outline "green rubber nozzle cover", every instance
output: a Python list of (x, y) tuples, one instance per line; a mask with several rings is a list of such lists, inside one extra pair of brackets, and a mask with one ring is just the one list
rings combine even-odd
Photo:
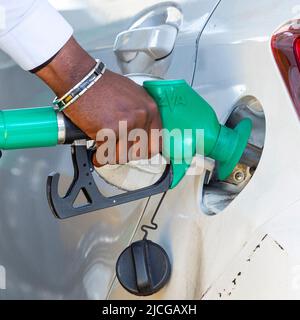
[[(171, 161), (173, 172), (173, 181), (170, 188), (173, 188), (181, 181), (191, 164), (192, 160), (196, 153), (216, 160), (217, 166), (217, 175), (220, 180), (226, 179), (232, 172), (239, 161), (245, 149), (252, 130), (252, 124), (251, 120), (247, 118), (242, 120), (234, 129), (229, 128), (220, 124), (212, 107), (196, 92), (184, 80), (163, 81), (145, 81), (143, 85), (146, 90), (157, 103), (161, 116), (163, 129), (168, 129), (163, 132), (163, 155)], [(184, 150), (191, 150), (186, 156)]]
[(27, 108), (3, 110), (0, 111), (0, 149), (4, 150), (11, 149), (30, 148), (54, 146), (58, 143), (58, 128), (56, 112), (53, 107), (37, 107), (35, 108)]

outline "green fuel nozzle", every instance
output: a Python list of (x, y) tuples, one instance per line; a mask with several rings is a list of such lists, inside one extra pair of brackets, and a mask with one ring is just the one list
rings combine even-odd
[[(233, 129), (227, 127), (220, 124), (212, 107), (183, 80), (173, 80), (169, 81), (144, 81), (144, 87), (157, 103), (162, 120), (163, 127), (170, 134), (174, 129), (181, 132), (173, 137), (173, 143), (164, 144), (163, 153), (166, 158), (171, 160), (173, 172), (173, 181), (171, 187), (176, 186), (184, 176), (191, 163), (193, 157), (199, 149), (205, 156), (216, 160), (218, 179), (223, 180), (229, 176), (240, 159), (246, 147), (252, 128), (251, 120), (245, 118)], [(86, 137), (82, 132), (60, 113), (56, 112), (52, 107), (13, 109), (0, 111), (0, 146), (1, 150), (54, 146), (61, 143), (71, 143), (75, 140)], [(191, 157), (186, 157), (183, 150), (192, 150)], [(185, 130), (191, 130), (191, 135), (185, 136)], [(200, 134), (203, 139), (198, 139), (199, 130), (203, 130)], [(178, 154), (182, 155), (182, 159), (178, 159)], [(164, 137), (164, 141), (169, 140)], [(200, 146), (196, 143), (204, 144)]]
[[(191, 164), (193, 158), (197, 153), (215, 160), (217, 175), (220, 180), (226, 179), (232, 172), (239, 161), (246, 147), (251, 133), (252, 125), (251, 120), (245, 118), (233, 129), (220, 124), (212, 107), (183, 80), (175, 80), (173, 81), (144, 81), (144, 87), (157, 103), (161, 117), (163, 126), (163, 154), (170, 162), (163, 176), (152, 186), (110, 197), (105, 197), (98, 189), (90, 173), (94, 170), (91, 160), (92, 150), (87, 149), (86, 145), (77, 142), (83, 139), (88, 140), (87, 136), (68, 119), (51, 107), (12, 109), (0, 111), (0, 150), (12, 149), (44, 147), (54, 146), (58, 144), (72, 144), (72, 158), (74, 170), (74, 179), (68, 191), (64, 197), (60, 197), (58, 190), (59, 173), (49, 175), (47, 182), (47, 195), (49, 204), (54, 214), (61, 219), (117, 205), (163, 192), (175, 187), (183, 178)], [(80, 191), (82, 190), (88, 200), (88, 204), (75, 208), (74, 203)], [(172, 133), (175, 129), (177, 133), (172, 138), (172, 143), (165, 143), (165, 132)], [(177, 152), (181, 150), (191, 150), (190, 156), (186, 157), (184, 153)], [(189, 129), (189, 135), (184, 133)], [(202, 139), (199, 139), (199, 129)]]
[[(173, 179), (171, 188), (175, 187), (181, 180), (184, 176), (192, 161), (192, 157), (177, 160), (178, 149), (185, 150), (183, 149), (192, 150), (192, 156), (196, 154), (197, 150), (202, 150), (202, 155), (216, 160), (217, 166), (217, 175), (220, 180), (226, 179), (232, 172), (239, 161), (245, 149), (252, 130), (252, 122), (249, 118), (244, 119), (233, 129), (220, 124), (214, 111), (210, 105), (199, 95), (183, 80), (177, 80), (173, 81), (144, 81), (144, 87), (157, 103), (160, 113), (162, 121), (162, 126), (170, 132), (174, 129), (181, 132), (181, 134), (175, 134), (173, 138), (174, 144), (163, 145), (163, 154), (172, 161), (173, 173)], [(190, 134), (186, 136), (184, 131), (188, 129), (192, 130)], [(199, 133), (202, 129), (203, 139), (198, 139)], [(196, 143), (202, 143), (201, 147)]]

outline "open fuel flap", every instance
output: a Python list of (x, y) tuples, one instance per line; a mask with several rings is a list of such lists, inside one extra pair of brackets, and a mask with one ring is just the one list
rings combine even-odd
[(244, 189), (255, 173), (257, 167), (258, 167), (263, 151), (265, 136), (265, 115), (261, 104), (254, 96), (246, 96), (239, 100), (235, 105), (226, 122), (227, 127), (234, 128), (239, 121), (244, 118), (249, 118), (252, 122), (253, 128), (246, 148), (241, 159), (234, 169), (230, 176), (226, 180), (222, 181), (219, 180), (214, 170), (207, 170), (202, 191), (201, 203), (201, 207), (204, 212), (209, 215), (214, 215), (219, 213), (225, 209), (239, 194)]

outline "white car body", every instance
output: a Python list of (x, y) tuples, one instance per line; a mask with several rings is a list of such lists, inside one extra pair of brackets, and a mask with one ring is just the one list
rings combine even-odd
[[(259, 1), (215, 0), (181, 0), (169, 1), (147, 0), (110, 1), (71, 1), (52, 1), (75, 28), (75, 36), (86, 49), (106, 62), (109, 68), (119, 72), (129, 72), (113, 53), (114, 41), (119, 33), (125, 31), (154, 6), (154, 11), (163, 6), (178, 8), (182, 15), (174, 49), (168, 58), (144, 66), (140, 63), (128, 68), (130, 72), (148, 74), (165, 78), (183, 78), (213, 106), (221, 123), (225, 123), (235, 107), (241, 102), (254, 100), (260, 103), (265, 119), (265, 136), (263, 152), (255, 173), (247, 185), (229, 205), (215, 215), (207, 215), (202, 204), (204, 175), (186, 176), (176, 188), (168, 192), (156, 217), (158, 230), (149, 230), (149, 239), (156, 241), (168, 252), (173, 267), (170, 282), (160, 292), (146, 299), (300, 299), (300, 194), (299, 190), (300, 124), (292, 102), (277, 66), (271, 48), (271, 37), (278, 28), (290, 20), (300, 18), (299, 0), (263, 0)], [(45, 184), (47, 174), (55, 170), (62, 172), (66, 180), (72, 176), (69, 147), (59, 147), (52, 149), (28, 150), (5, 152), (0, 162), (1, 191), (0, 228), (0, 265), (4, 268), (0, 298), (71, 299), (137, 299), (121, 286), (115, 275), (115, 264), (119, 254), (130, 243), (143, 237), (141, 226), (149, 221), (162, 195), (63, 221), (56, 220), (51, 214), (46, 201)], [(32, 76), (19, 69), (8, 57), (0, 55), (0, 107), (5, 108), (50, 104), (53, 94)]]

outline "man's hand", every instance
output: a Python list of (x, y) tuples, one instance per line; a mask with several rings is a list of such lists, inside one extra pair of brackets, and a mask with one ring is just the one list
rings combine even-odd
[[(128, 132), (133, 129), (143, 129), (147, 132), (149, 138), (151, 129), (161, 129), (161, 122), (159, 113), (156, 104), (143, 88), (124, 76), (119, 75), (108, 70), (107, 69), (103, 76), (74, 103), (64, 110), (64, 113), (83, 131), (91, 138), (95, 140), (98, 132), (102, 129), (111, 129), (115, 132), (117, 140), (116, 147), (116, 163), (119, 163), (120, 158), (127, 159), (135, 155), (123, 154), (127, 151), (121, 147), (126, 146), (127, 138), (119, 136), (119, 121), (127, 121)], [(43, 67), (34, 72), (53, 90), (58, 97), (62, 96), (82, 79), (95, 65), (95, 61), (87, 52), (86, 53), (72, 37), (53, 59)], [(159, 152), (159, 145), (149, 141), (148, 154), (141, 156), (148, 157)], [(102, 161), (98, 161), (94, 158), (94, 165), (103, 164)], [(128, 151), (133, 143), (129, 142), (126, 148)]]

